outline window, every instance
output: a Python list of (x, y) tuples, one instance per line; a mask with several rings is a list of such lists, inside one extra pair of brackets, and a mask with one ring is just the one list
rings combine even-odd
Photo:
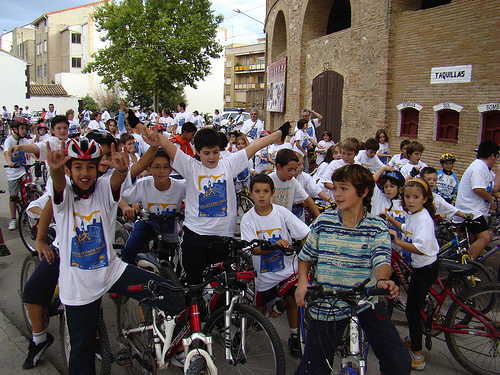
[(231, 96), (230, 95), (226, 95), (225, 101), (228, 103), (232, 102), (231, 101)]
[(71, 36), (71, 43), (76, 44), (81, 44), (81, 34), (77, 33), (72, 33)]
[(499, 144), (500, 144), (500, 110), (494, 110), (487, 112), (483, 113), (483, 125), (481, 141), (488, 140), (492, 140)]
[(402, 137), (417, 138), (418, 132), (419, 111), (414, 108), (406, 108), (401, 111), (401, 127), (400, 136)]
[(258, 57), (258, 64), (265, 64), (265, 57)]
[(37, 44), (37, 53), (36, 51), (37, 55), (39, 55), (41, 54), (41, 44)]
[(39, 77), (41, 76), (41, 70), (42, 66), (40, 65), (36, 67), (36, 76)]
[(81, 58), (72, 58), (72, 68), (81, 68)]
[(226, 80), (226, 85), (231, 85), (231, 77), (227, 77)]
[(231, 68), (232, 64), (232, 60), (230, 59), (229, 58), (226, 62), (226, 66), (227, 68)]
[(45, 76), (49, 75), (47, 73), (47, 65), (45, 62), (43, 66), (44, 76)]
[(437, 134), (436, 141), (456, 142), (458, 139), (459, 117), (459, 112), (452, 109), (443, 109), (437, 112)]
[(258, 83), (264, 83), (264, 76), (258, 76)]
[(43, 43), (43, 52), (47, 52), (47, 40), (44, 40)]

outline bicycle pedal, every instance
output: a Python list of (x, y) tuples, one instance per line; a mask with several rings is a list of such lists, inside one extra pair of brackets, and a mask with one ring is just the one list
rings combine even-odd
[(127, 350), (120, 350), (116, 355), (116, 362), (122, 367), (124, 367), (131, 366), (132, 362), (132, 354)]

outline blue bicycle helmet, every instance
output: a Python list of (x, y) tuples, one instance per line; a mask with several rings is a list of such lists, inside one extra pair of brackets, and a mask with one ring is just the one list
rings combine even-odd
[(397, 170), (392, 171), (384, 172), (380, 178), (378, 184), (377, 184), (379, 188), (383, 191), (383, 186), (387, 180), (391, 181), (394, 184), (400, 187), (403, 187), (405, 183), (405, 179), (403, 175)]

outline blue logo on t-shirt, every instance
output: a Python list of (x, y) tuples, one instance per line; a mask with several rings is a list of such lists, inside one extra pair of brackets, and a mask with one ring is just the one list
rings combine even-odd
[(253, 127), (249, 132), (247, 135), (254, 139), (257, 137), (257, 128), (255, 127)]
[(11, 157), (11, 162), (17, 164), (22, 165), (26, 165), (26, 154), (23, 152), (18, 152)]
[[(260, 273), (277, 272), (285, 268), (283, 253), (279, 250), (276, 250), (268, 254), (261, 256), (260, 269)], [(281, 239), (281, 231), (278, 229), (271, 230), (259, 231), (257, 233), (259, 238), (269, 241), (272, 244), (274, 244)]]
[(200, 180), (200, 190), (202, 191), (199, 195), (199, 210), (198, 217), (223, 217), (227, 216), (227, 202), (226, 181), (223, 174), (220, 176), (199, 176)]
[[(94, 211), (88, 216), (80, 216), (75, 211), (75, 231), (76, 235), (71, 241), (71, 247), (70, 266), (86, 270), (92, 270), (107, 267), (108, 265), (107, 247), (104, 239), (102, 223), (99, 211)], [(92, 222), (89, 221), (92, 217)], [(79, 220), (79, 225), (76, 224)]]

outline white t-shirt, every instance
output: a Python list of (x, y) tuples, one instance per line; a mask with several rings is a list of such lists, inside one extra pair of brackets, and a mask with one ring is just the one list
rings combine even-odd
[(157, 113), (153, 111), (149, 115), (149, 119), (150, 123), (154, 124), (156, 121), (156, 119), (158, 115)]
[[(12, 181), (17, 179), (21, 177), (25, 174), (25, 168), (21, 166), (17, 168), (6, 167), (5, 170), (6, 176), (8, 181)], [(25, 138), (22, 138), (18, 141), (13, 138), (13, 136), (10, 136), (5, 139), (3, 146), (3, 148), (6, 152), (11, 147), (18, 145), (30, 144), (32, 141)], [(26, 158), (27, 154), (23, 152), (19, 152), (15, 155), (12, 155), (11, 160), (14, 164), (15, 163), (22, 165), (26, 165)]]
[[(233, 124), (235, 125), (234, 130), (238, 130), (239, 131), (242, 127), (244, 123), (244, 118), (243, 114), (239, 114), (235, 116)], [(240, 122), (241, 122), (241, 124), (237, 124)]]
[[(307, 125), (307, 127), (303, 128), (304, 132), (310, 136), (316, 142), (317, 142), (316, 133), (315, 129), (321, 125), (321, 122), (316, 118), (312, 119), (310, 119)], [(299, 129), (298, 130), (297, 124), (294, 129), (294, 131), (296, 134)]]
[(423, 255), (411, 253), (411, 266), (415, 268), (420, 268), (432, 264), (437, 259), (437, 255), (439, 251), (439, 246), (434, 233), (435, 233), (434, 223), (428, 211), (424, 208), (418, 213), (408, 215), (406, 223), (402, 225), (401, 232), (404, 233), (405, 241), (414, 245)]
[(261, 119), (257, 119), (254, 123), (250, 118), (243, 123), (240, 132), (247, 135), (249, 141), (251, 142), (254, 140), (259, 138), (261, 133), (264, 129), (264, 124)]
[[(273, 204), (273, 208), (270, 214), (263, 216), (258, 215), (253, 208), (242, 217), (240, 226), (242, 239), (248, 241), (259, 239), (267, 240), (274, 244), (276, 242), (281, 239), (285, 239), (291, 244), (293, 239), (299, 240), (307, 236), (310, 228), (297, 218), (289, 211), (285, 208), (278, 205)], [(267, 255), (259, 256), (253, 256), (254, 267), (258, 274), (255, 283), (257, 291), (264, 291), (268, 290), (298, 271), (296, 256), (285, 256), (281, 251), (277, 250)]]
[(214, 114), (213, 119), (214, 124), (216, 125), (220, 125), (220, 124), (222, 120), (222, 116), (219, 114)]
[(159, 123), (164, 125), (166, 129), (166, 132), (171, 133), (172, 133), (172, 125), (176, 124), (175, 123), (174, 118), (170, 117), (172, 116), (168, 116), (166, 117), (160, 117), (159, 119)]
[(329, 147), (333, 146), (335, 142), (331, 141), (327, 142), (328, 141), (321, 140), (315, 150), (316, 154), (316, 161), (317, 165), (319, 165), (323, 162), (325, 158), (325, 154)]
[[(258, 151), (255, 155), (255, 170), (259, 173), (265, 172), (267, 173), (272, 172), (274, 168), (273, 164), (268, 161), (269, 153), (269, 147), (264, 147), (264, 148)], [(259, 156), (260, 156), (266, 160), (261, 159)]]
[(142, 155), (149, 149), (150, 145), (144, 141), (143, 137), (139, 134), (135, 133), (130, 133), (134, 138), (134, 146), (135, 152), (139, 154), (140, 155)]
[[(314, 178), (307, 173), (303, 172), (295, 177), (302, 187), (310, 197), (317, 198), (322, 191), (322, 188), (316, 184)], [(301, 202), (298, 204), (294, 204), (292, 208), (292, 213), (296, 216), (302, 221), (305, 222), (305, 212), (304, 207)]]
[(185, 225), (191, 230), (200, 235), (212, 235), (233, 236), (236, 223), (237, 210), (236, 205), (236, 196), (234, 183), (233, 179), (249, 165), (246, 151), (242, 150), (224, 159), (221, 159), (215, 168), (207, 168), (199, 161), (177, 150), (172, 165), (186, 180)]
[(60, 264), (59, 287), (59, 295), (62, 303), (66, 305), (84, 305), (95, 301), (110, 289), (123, 273), (127, 265), (118, 258), (112, 246), (114, 241), (114, 230), (118, 205), (114, 199), (109, 180), (99, 178), (96, 182), (95, 190), (88, 199), (78, 199), (71, 186), (67, 184), (63, 194), (63, 201), (58, 204), (53, 203), (53, 207), (59, 242)]
[(93, 130), (101, 129), (105, 129), (105, 125), (103, 121), (98, 122), (95, 120), (91, 120), (88, 125), (88, 129)]
[[(388, 142), (384, 143), (379, 143), (379, 150), (376, 152), (379, 154), (389, 154), (390, 152), (390, 150)], [(388, 163), (389, 159), (389, 157), (387, 156), (380, 158), (383, 163), (386, 164)]]
[(406, 158), (402, 158), (401, 154), (395, 154), (391, 159), (388, 164), (389, 165), (396, 169), (400, 171), (403, 166), (409, 162), (409, 159)]
[(441, 213), (446, 215), (446, 219), (451, 220), (453, 216), (457, 213), (458, 209), (454, 206), (444, 200), (440, 195), (436, 194), (433, 193), (433, 203), (435, 207), (436, 211), (436, 213)]
[(319, 182), (322, 176), (328, 167), (330, 163), (322, 162), (323, 163), (319, 164), (314, 175), (313, 176), (317, 184)]
[(39, 142), (45, 142), (50, 139), (51, 135), (48, 133), (43, 134), (45, 135), (39, 136)]
[[(302, 129), (299, 129), (295, 134), (294, 151), (296, 151), (302, 153), (305, 157), (307, 154), (307, 146), (310, 142), (309, 139), (310, 139), (309, 135), (305, 133)], [(297, 142), (305, 151), (305, 153), (300, 150), (297, 145)]]
[[(492, 172), (484, 161), (480, 159), (477, 159), (471, 163), (462, 176), (455, 205), (458, 210), (465, 213), (472, 213), (476, 219), (481, 216), (489, 217), (489, 202), (478, 196), (472, 189), (480, 188), (484, 189), (491, 194), (493, 190), (494, 184), (495, 173)], [(454, 221), (462, 221), (462, 218), (454, 218)]]
[(52, 119), (53, 118), (58, 115), (58, 113), (55, 109), (53, 112), (47, 111), (45, 115), (45, 119), (46, 119), (50, 122)]
[[(324, 172), (320, 180), (320, 183), (324, 185), (326, 183), (332, 183), (332, 176), (336, 169), (340, 168), (348, 164), (342, 159), (338, 159), (340, 160), (333, 160), (328, 166)], [(332, 190), (328, 189), (325, 188), (327, 193), (330, 197), (334, 199), (334, 193)]]
[[(186, 184), (185, 180), (179, 180), (170, 178), (171, 185), (169, 189), (162, 191), (158, 190), (155, 186), (153, 176), (148, 176), (137, 181), (135, 185), (122, 193), (122, 198), (129, 204), (140, 202), (146, 210), (157, 215), (163, 215), (172, 216), (182, 210), (182, 201), (186, 195)], [(179, 237), (180, 227), (177, 219), (172, 226), (165, 229), (166, 238), (168, 242), (175, 243), (179, 242)]]
[(182, 134), (182, 127), (185, 122), (190, 122), (194, 124), (195, 123), (195, 119), (193, 115), (189, 112), (185, 111), (186, 112), (178, 112), (175, 117), (174, 122), (177, 126), (177, 128), (175, 134)]
[(106, 123), (111, 117), (108, 111), (106, 110), (102, 112), (101, 118), (103, 123)]
[(294, 203), (302, 203), (309, 197), (306, 191), (302, 187), (294, 176), (291, 180), (285, 181), (281, 181), (275, 171), (269, 175), (272, 179), (274, 183), (275, 190), (274, 194), (271, 199), (271, 202), (284, 207), (291, 211)]
[(277, 152), (282, 149), (288, 149), (293, 150), (293, 146), (288, 142), (284, 142), (284, 143), (280, 145), (276, 144), (271, 144), (269, 147), (269, 154), (273, 161), (275, 161)]
[(198, 130), (199, 130), (204, 127), (205, 121), (204, 117), (200, 115), (196, 116), (193, 115), (194, 119), (194, 123)]
[(410, 162), (406, 163), (401, 169), (400, 171), (402, 175), (406, 178), (411, 175), (410, 174), (410, 173), (414, 167), (420, 167), (420, 170), (425, 167), (427, 167), (427, 164), (421, 161), (418, 161), (420, 162), (416, 165), (410, 164)]
[(377, 172), (378, 170), (384, 166), (384, 165), (380, 159), (376, 155), (372, 158), (371, 158), (366, 154), (366, 150), (361, 150), (356, 156), (354, 160), (356, 164), (359, 164), (367, 168), (373, 173)]

